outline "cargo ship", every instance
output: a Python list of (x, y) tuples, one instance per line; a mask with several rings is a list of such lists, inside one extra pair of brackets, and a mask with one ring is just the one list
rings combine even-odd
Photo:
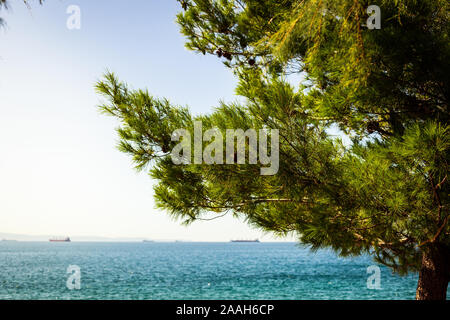
[(71, 241), (69, 237), (65, 237), (63, 238), (52, 238), (48, 240), (51, 242), (71, 242)]
[(246, 243), (257, 243), (261, 242), (257, 239), (253, 240), (231, 240), (231, 242)]

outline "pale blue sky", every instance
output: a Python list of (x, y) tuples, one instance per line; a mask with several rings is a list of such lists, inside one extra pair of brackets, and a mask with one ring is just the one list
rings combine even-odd
[[(7, 27), (0, 32), (0, 232), (8, 233), (84, 236), (132, 237), (210, 241), (227, 241), (232, 238), (258, 238), (272, 241), (271, 235), (265, 235), (229, 217), (211, 222), (199, 222), (189, 227), (182, 226), (154, 207), (152, 182), (146, 173), (137, 173), (132, 167), (130, 159), (115, 148), (117, 138), (114, 128), (118, 125), (114, 120), (100, 115), (96, 107), (100, 101), (93, 88), (95, 82), (107, 68), (115, 72), (134, 87), (148, 87), (152, 94), (170, 99), (173, 103), (188, 105), (194, 113), (208, 112), (222, 99), (226, 101), (234, 100), (235, 80), (231, 72), (224, 67), (218, 58), (200, 55), (187, 51), (174, 19), (180, 5), (174, 0), (92, 1), (47, 1), (43, 7), (33, 5), (31, 11), (19, 0), (11, 0), (12, 10), (0, 13), (7, 23)], [(68, 30), (66, 26), (68, 5), (78, 5), (81, 9), (81, 30)]]

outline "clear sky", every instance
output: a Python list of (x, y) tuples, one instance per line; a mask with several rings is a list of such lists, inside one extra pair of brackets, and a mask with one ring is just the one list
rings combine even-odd
[[(4, 233), (148, 238), (153, 239), (177, 239), (207, 241), (227, 241), (233, 238), (258, 238), (269, 241), (272, 237), (250, 228), (244, 223), (227, 217), (211, 222), (198, 222), (188, 227), (182, 226), (162, 212), (155, 209), (153, 197), (153, 183), (146, 173), (137, 173), (132, 167), (130, 159), (116, 149), (117, 137), (114, 129), (119, 124), (113, 119), (100, 115), (96, 107), (101, 100), (92, 87), (107, 68), (116, 72), (120, 78), (136, 88), (147, 87), (153, 95), (168, 98), (174, 103), (189, 106), (193, 113), (209, 112), (221, 99), (227, 101), (235, 100), (234, 91), (236, 81), (231, 72), (225, 68), (218, 58), (196, 54), (184, 49), (184, 40), (175, 21), (175, 15), (181, 8), (175, 0), (144, 0), (122, 1), (93, 0), (46, 1), (43, 7), (34, 5), (29, 9), (19, 0), (10, 0), (11, 11), (0, 11), (8, 26), (0, 30), (0, 230)], [(78, 5), (81, 10), (81, 30), (70, 30), (65, 26), (69, 16), (66, 12), (69, 5)]]

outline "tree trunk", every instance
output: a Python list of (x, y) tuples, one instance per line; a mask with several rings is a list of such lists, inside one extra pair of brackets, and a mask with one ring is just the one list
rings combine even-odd
[(419, 279), (416, 294), (416, 300), (446, 300), (447, 287), (450, 280), (450, 248), (444, 245), (436, 244), (431, 245), (423, 252), (422, 263), (419, 275)]

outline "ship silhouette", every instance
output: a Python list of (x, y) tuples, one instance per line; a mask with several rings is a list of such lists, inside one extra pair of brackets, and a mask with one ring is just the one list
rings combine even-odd
[(65, 237), (57, 238), (59, 237), (55, 237), (48, 240), (51, 242), (71, 242), (71, 239), (69, 237)]

